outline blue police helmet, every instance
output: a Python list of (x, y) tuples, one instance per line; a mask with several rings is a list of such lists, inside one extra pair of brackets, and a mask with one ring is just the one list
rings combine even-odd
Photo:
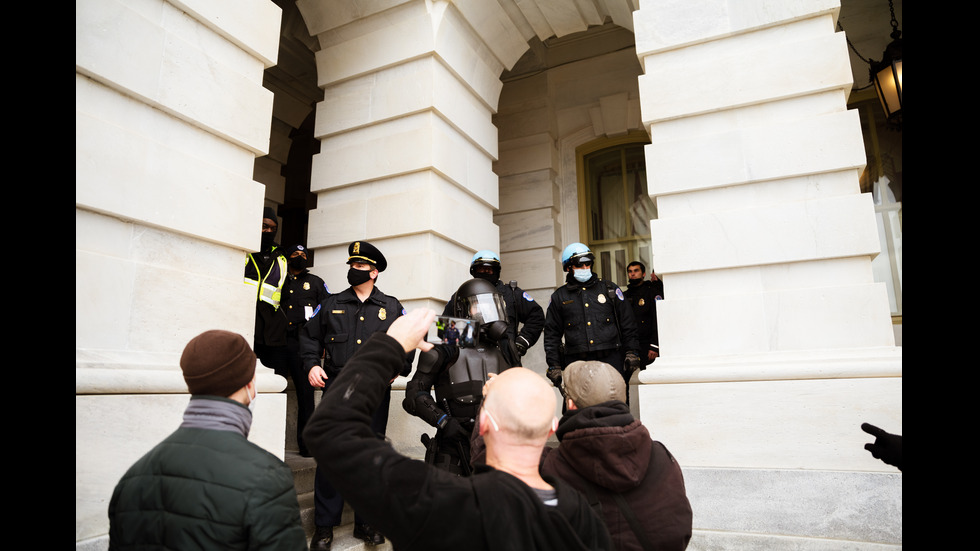
[(570, 266), (577, 261), (583, 260), (592, 261), (594, 262), (594, 255), (590, 249), (584, 244), (576, 242), (569, 245), (565, 248), (562, 254), (562, 266), (564, 271), (567, 271)]
[(470, 272), (472, 276), (477, 277), (476, 267), (484, 266), (489, 267), (493, 271), (495, 276), (499, 277), (501, 266), (499, 257), (495, 252), (488, 250), (482, 250), (475, 253), (471, 261)]

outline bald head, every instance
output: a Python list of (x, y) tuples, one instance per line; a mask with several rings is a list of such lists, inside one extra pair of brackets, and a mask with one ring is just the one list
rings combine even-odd
[(518, 367), (509, 369), (494, 377), (486, 396), (483, 406), (496, 422), (500, 432), (522, 441), (528, 442), (547, 439), (552, 429), (555, 417), (556, 399), (552, 386), (541, 376), (528, 369)]

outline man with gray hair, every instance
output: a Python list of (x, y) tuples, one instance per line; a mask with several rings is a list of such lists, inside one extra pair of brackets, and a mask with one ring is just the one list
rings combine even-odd
[(625, 402), (627, 389), (624, 379), (614, 367), (600, 361), (576, 361), (564, 368), (562, 385), (567, 408), (557, 428), (558, 447), (546, 449), (540, 468), (542, 475), (559, 477), (586, 495), (591, 505), (601, 512), (616, 548), (621, 551), (685, 550), (692, 535), (692, 510), (688, 500), (680, 466), (664, 445), (651, 439), (650, 433), (630, 412)]

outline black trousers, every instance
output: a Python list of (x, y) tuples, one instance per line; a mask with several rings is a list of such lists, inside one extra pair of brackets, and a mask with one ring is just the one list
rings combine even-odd
[[(344, 505), (344, 499), (333, 486), (323, 472), (317, 467), (315, 474), (315, 480), (314, 499), (315, 503), (314, 520), (316, 526), (327, 527), (340, 526)], [(375, 433), (381, 438), (385, 435), (391, 398), (391, 390), (389, 386), (378, 409), (374, 413), (371, 426)], [(355, 510), (355, 524), (365, 524), (362, 520)], [(328, 389), (332, 379), (328, 379), (324, 391)]]
[(289, 377), (292, 378), (296, 394), (297, 408), (297, 441), (300, 453), (305, 456), (309, 455), (301, 435), (314, 409), (314, 389), (309, 383), (307, 370), (303, 367), (303, 363), (299, 355), (299, 348), (298, 333), (289, 332), (287, 336), (287, 346), (288, 356), (287, 361)]

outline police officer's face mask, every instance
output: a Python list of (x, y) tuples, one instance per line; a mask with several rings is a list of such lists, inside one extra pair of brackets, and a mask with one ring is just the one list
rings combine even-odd
[(507, 323), (499, 320), (481, 326), (481, 329), (490, 340), (494, 342), (498, 341), (505, 334), (507, 327)]
[(473, 275), (478, 278), (488, 281), (491, 283), (496, 284), (499, 280), (499, 276), (495, 274), (491, 268), (487, 267), (482, 267), (475, 270)]
[(578, 281), (584, 283), (588, 281), (592, 277), (592, 273), (591, 268), (584, 268), (580, 269), (573, 269), (573, 277)]
[(361, 270), (351, 267), (348, 272), (347, 277), (348, 282), (353, 288), (371, 279), (371, 271), (365, 270)]
[(275, 233), (271, 232), (263, 232), (261, 235), (261, 245), (263, 250), (267, 249), (273, 245), (275, 238)]
[(289, 268), (296, 271), (301, 271), (307, 268), (307, 260), (303, 255), (298, 255), (293, 257), (289, 258), (288, 263)]

